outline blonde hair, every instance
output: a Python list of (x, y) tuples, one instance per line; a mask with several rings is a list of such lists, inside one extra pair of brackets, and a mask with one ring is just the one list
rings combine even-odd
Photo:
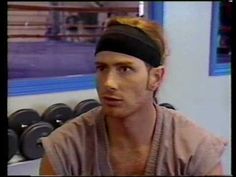
[(115, 25), (122, 24), (127, 25), (138, 28), (148, 35), (155, 43), (160, 50), (161, 58), (161, 64), (164, 64), (166, 56), (167, 56), (167, 46), (164, 37), (164, 32), (162, 26), (155, 22), (150, 20), (145, 19), (138, 17), (115, 17), (111, 19), (108, 22), (106, 27), (109, 27)]

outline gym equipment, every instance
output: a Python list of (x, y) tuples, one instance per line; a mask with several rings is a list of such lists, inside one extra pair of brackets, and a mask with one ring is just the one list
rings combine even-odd
[(8, 129), (8, 161), (15, 155), (18, 150), (18, 137), (15, 131), (11, 129)]
[(50, 123), (55, 127), (53, 128), (57, 128), (64, 124), (67, 121), (72, 118), (73, 114), (73, 112), (71, 108), (65, 104), (63, 103), (57, 103), (48, 107), (44, 112), (42, 116), (42, 120), (43, 120)]
[(39, 115), (35, 110), (31, 109), (20, 109), (13, 113), (9, 116), (8, 121), (10, 128), (16, 131), (18, 135), (19, 134), (23, 134), (22, 133), (24, 130), (24, 128), (28, 127), (28, 126), (38, 122), (42, 120), (41, 119)]
[(37, 112), (38, 111), (36, 111), (32, 109), (20, 109), (9, 116), (8, 121), (9, 128), (13, 129), (17, 134), (19, 138), (19, 148), (20, 152), (27, 160), (31, 160), (39, 158), (41, 158), (43, 154), (43, 148), (40, 144), (40, 139), (43, 137), (47, 136), (54, 130), (53, 126), (46, 122), (41, 122), (41, 118)]
[(84, 100), (80, 102), (75, 106), (73, 115), (75, 116), (73, 117), (76, 117), (86, 112), (87, 112), (92, 109), (96, 107), (101, 105), (97, 100), (93, 99), (87, 99), (85, 100)]
[(162, 103), (158, 105), (163, 106), (170, 109), (176, 110), (176, 109), (172, 104), (168, 103)]
[(24, 156), (28, 159), (34, 159), (41, 158), (43, 154), (44, 150), (41, 143), (41, 138), (44, 137), (48, 136), (54, 129), (54, 128), (50, 123), (44, 122), (39, 122), (35, 124), (34, 124), (29, 128), (26, 129), (23, 133), (20, 138), (20, 141), (24, 143), (21, 144), (21, 151), (24, 152)]

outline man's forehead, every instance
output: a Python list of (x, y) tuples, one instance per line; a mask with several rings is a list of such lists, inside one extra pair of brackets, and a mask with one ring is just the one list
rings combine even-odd
[(131, 65), (139, 63), (144, 63), (143, 61), (133, 56), (121, 53), (108, 51), (102, 51), (104, 52), (99, 52), (96, 56), (96, 62), (94, 63), (100, 64), (98, 63), (109, 64), (129, 64)]

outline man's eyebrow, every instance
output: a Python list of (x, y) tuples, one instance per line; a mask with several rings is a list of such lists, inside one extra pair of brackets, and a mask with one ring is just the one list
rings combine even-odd
[(96, 65), (105, 65), (106, 63), (96, 61), (95, 64)]
[[(122, 65), (134, 65), (133, 62), (126, 61), (124, 62), (118, 62), (111, 65), (113, 65), (117, 66)], [(102, 62), (96, 61), (95, 64), (98, 65), (110, 65), (104, 62)]]

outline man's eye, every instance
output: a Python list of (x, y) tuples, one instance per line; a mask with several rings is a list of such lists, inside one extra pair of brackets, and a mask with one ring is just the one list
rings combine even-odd
[(125, 66), (121, 66), (120, 68), (119, 66), (119, 71), (122, 72), (128, 72), (132, 70), (132, 68), (130, 67)]
[(96, 70), (98, 71), (102, 71), (106, 68), (103, 66), (96, 66)]

